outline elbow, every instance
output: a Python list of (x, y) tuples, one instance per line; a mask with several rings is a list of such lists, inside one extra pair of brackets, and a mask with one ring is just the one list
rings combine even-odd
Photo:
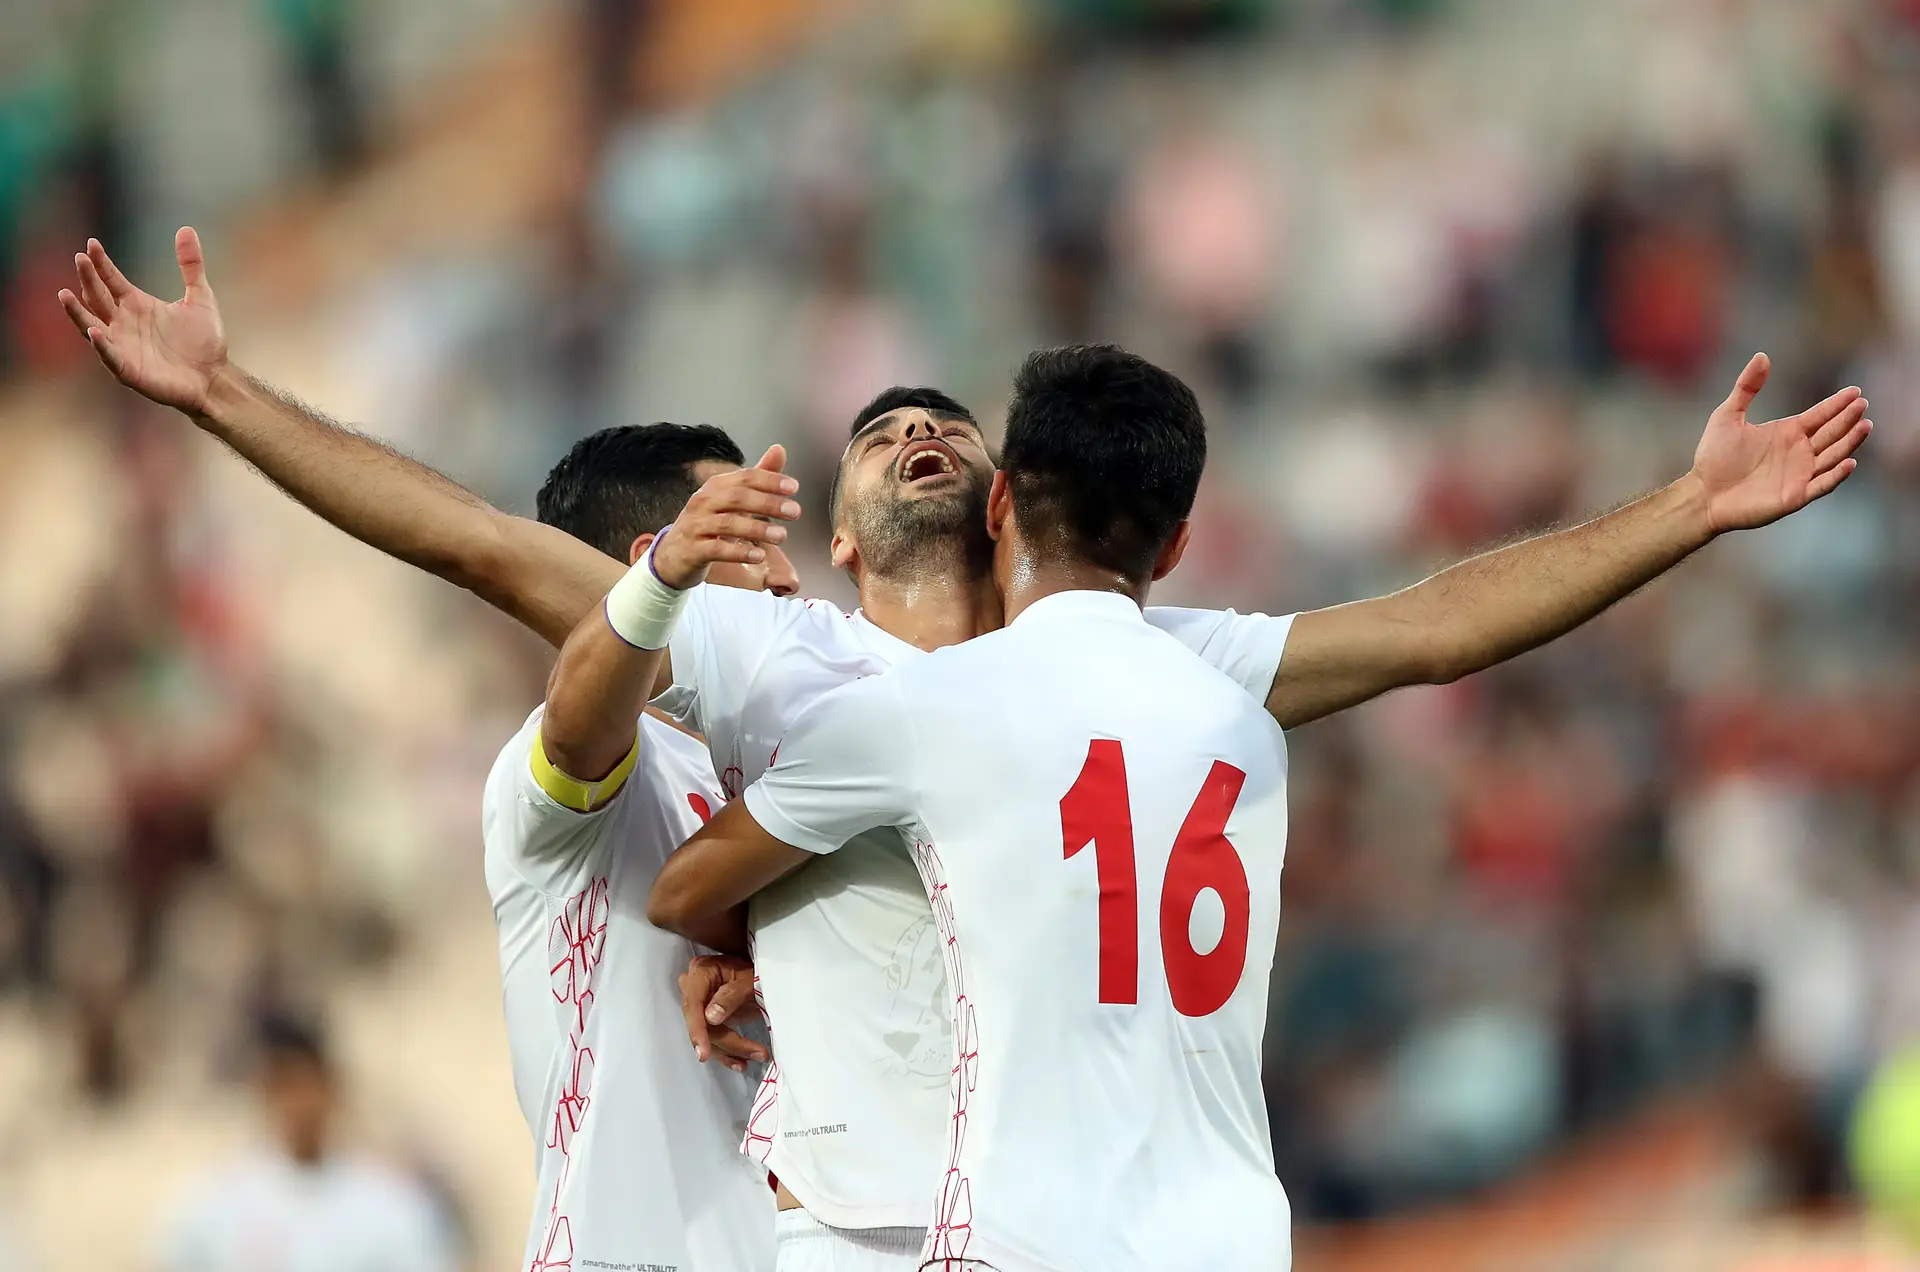
[(1410, 643), (1400, 679), (1402, 685), (1449, 685), (1485, 666), (1475, 646), (1474, 634), (1435, 625)]
[[(608, 737), (598, 735), (583, 721), (573, 721), (566, 710), (550, 698), (540, 724), (540, 743), (548, 763), (561, 774), (576, 782), (593, 783), (605, 780), (620, 763), (626, 752)], [(632, 739), (622, 739), (631, 747)]]
[(496, 608), (508, 608), (514, 593), (511, 580), (513, 555), (501, 525), (506, 515), (490, 511), (480, 522), (475, 533), (456, 551), (447, 553), (441, 560), (430, 563), (428, 568), (448, 581), (475, 595)]
[(657, 879), (648, 899), (646, 913), (648, 921), (656, 927), (681, 935), (687, 935), (687, 929), (699, 919), (689, 889), (682, 884), (671, 870), (664, 870)]

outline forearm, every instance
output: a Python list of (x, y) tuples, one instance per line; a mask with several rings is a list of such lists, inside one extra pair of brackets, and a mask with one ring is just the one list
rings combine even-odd
[(1465, 561), (1399, 594), (1401, 621), (1434, 634), (1426, 665), (1417, 668), (1420, 681), (1445, 682), (1487, 668), (1555, 639), (1585, 623), (1679, 563), (1712, 539), (1705, 490), (1691, 473), (1675, 483), (1584, 524), (1517, 543)]
[(759, 890), (813, 859), (811, 854), (777, 840), (756, 823), (741, 799), (731, 802), (667, 859), (655, 880), (648, 899), (647, 914), (652, 924), (723, 952), (741, 953), (731, 945), (744, 938), (744, 903)]
[(443, 475), (235, 367), (215, 378), (205, 413), (194, 420), (304, 506), (357, 539), (430, 572), (465, 585), (482, 552), (475, 541), (489, 536), (489, 522), (498, 514), (489, 504)]
[(583, 782), (599, 782), (624, 760), (635, 743), (635, 725), (651, 694), (655, 677), (664, 660), (664, 651), (635, 649), (614, 632), (598, 609), (588, 615), (564, 644), (550, 677), (541, 734), (547, 759), (564, 774)]
[(1680, 562), (1712, 538), (1704, 490), (1691, 473), (1671, 485), (1584, 524), (1533, 538), (1475, 556), (1398, 593), (1297, 617), (1266, 705), (1284, 727), (1294, 727), (1407, 685), (1450, 682), (1547, 643), (1587, 621)]
[(559, 530), (505, 514), (445, 476), (242, 371), (230, 368), (215, 379), (205, 412), (194, 419), (309, 510), (366, 544), (477, 594), (558, 647), (620, 575), (621, 565)]

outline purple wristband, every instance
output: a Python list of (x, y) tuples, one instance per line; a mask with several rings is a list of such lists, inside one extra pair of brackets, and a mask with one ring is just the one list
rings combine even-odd
[(674, 588), (665, 582), (664, 578), (659, 574), (653, 555), (672, 527), (671, 522), (657, 533), (647, 552), (647, 563), (654, 578), (663, 585), (675, 591), (682, 591), (687, 589)]

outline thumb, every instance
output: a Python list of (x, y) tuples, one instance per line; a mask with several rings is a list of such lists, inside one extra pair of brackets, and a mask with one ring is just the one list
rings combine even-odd
[(753, 987), (749, 980), (732, 980), (723, 984), (710, 999), (706, 1012), (706, 1018), (710, 1024), (719, 1024), (731, 1018), (752, 999)]
[(176, 234), (175, 244), (177, 260), (186, 289), (186, 295), (189, 300), (205, 303), (212, 303), (212, 292), (207, 280), (202, 246), (196, 231), (191, 227), (182, 227)]
[(786, 459), (786, 452), (784, 446), (779, 444), (771, 445), (754, 466), (758, 469), (773, 472), (783, 472)]
[(1767, 382), (1770, 370), (1770, 360), (1764, 352), (1757, 352), (1750, 360), (1739, 376), (1723, 407), (1743, 416), (1757, 395)]

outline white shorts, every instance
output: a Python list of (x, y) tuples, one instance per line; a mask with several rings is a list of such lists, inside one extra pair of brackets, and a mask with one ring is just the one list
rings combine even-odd
[(801, 1208), (779, 1211), (776, 1217), (776, 1272), (918, 1272), (926, 1230), (912, 1227), (894, 1227), (870, 1229), (839, 1229), (821, 1223)]

